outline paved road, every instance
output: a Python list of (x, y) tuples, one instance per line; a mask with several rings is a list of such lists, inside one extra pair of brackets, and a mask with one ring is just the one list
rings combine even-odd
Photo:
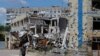
[(0, 56), (18, 56), (19, 51), (17, 50), (12, 50), (0, 49)]
[[(0, 49), (0, 56), (19, 56), (19, 50), (10, 50), (4, 49)], [(50, 54), (52, 53), (48, 53), (45, 55), (44, 52), (32, 52), (34, 53), (28, 52), (26, 56), (62, 56), (61, 54), (56, 54), (54, 53)]]
[[(70, 55), (66, 55), (55, 53), (53, 53), (47, 52), (46, 55), (43, 53), (45, 52), (40, 52), (34, 51), (36, 52), (28, 52), (26, 56), (79, 56), (81, 55), (75, 54), (74, 55), (71, 53), (68, 54)], [(11, 50), (3, 49), (1, 50), (0, 48), (0, 56), (19, 56), (19, 50)], [(81, 56), (86, 56), (87, 55), (83, 55)]]
[[(10, 50), (4, 49), (0, 49), (0, 56), (21, 56), (19, 54), (19, 50)], [(32, 55), (28, 54), (25, 56), (36, 56), (36, 54)]]

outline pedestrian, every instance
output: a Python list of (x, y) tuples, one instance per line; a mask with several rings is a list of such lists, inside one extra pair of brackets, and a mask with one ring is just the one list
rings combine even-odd
[(22, 45), (24, 46), (20, 47), (21, 56), (25, 56), (26, 54), (26, 46)]
[(29, 42), (30, 39), (28, 34), (28, 30), (24, 30), (19, 33), (20, 43), (19, 45), (20, 49), (20, 54), (21, 56), (25, 56), (26, 54), (27, 49), (26, 51), (27, 47), (28, 48), (30, 41)]

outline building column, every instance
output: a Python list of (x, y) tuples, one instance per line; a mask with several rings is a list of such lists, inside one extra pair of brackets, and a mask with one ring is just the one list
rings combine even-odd
[(52, 24), (52, 20), (49, 21), (51, 21), (50, 24), (51, 22), (50, 27), (50, 33), (52, 33), (51, 30)]
[(54, 21), (54, 26), (58, 26), (57, 25), (56, 23), (58, 22)]
[(52, 27), (52, 20), (50, 20), (51, 22), (50, 21)]
[(35, 23), (35, 34), (37, 34), (37, 28)]
[(28, 24), (32, 23), (30, 22), (30, 18), (28, 16)]
[(7, 39), (7, 34), (5, 34), (5, 47), (8, 48)]
[(69, 27), (68, 28), (70, 33), (69, 36), (69, 45), (68, 43), (69, 49), (73, 50), (72, 49), (74, 50), (75, 49), (79, 48), (78, 47), (78, 0), (69, 0), (70, 6), (69, 7), (71, 11), (70, 10), (70, 15), (69, 19), (68, 23), (69, 21), (68, 25)]
[(25, 23), (24, 19), (22, 20), (23, 22), (23, 28), (25, 24)]
[(11, 49), (12, 45), (11, 47), (11, 37), (12, 37), (10, 33), (9, 34), (9, 38), (8, 45), (8, 49)]
[(43, 29), (44, 27), (42, 25), (41, 30), (42, 35), (43, 33)]

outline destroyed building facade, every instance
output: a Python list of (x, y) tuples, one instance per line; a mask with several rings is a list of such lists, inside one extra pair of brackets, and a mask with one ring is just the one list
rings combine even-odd
[[(74, 45), (74, 48), (72, 49), (77, 48), (80, 46), (83, 46), (87, 48), (85, 49), (87, 49), (90, 56), (95, 56), (95, 54), (98, 56), (100, 56), (100, 54), (98, 53), (100, 46), (100, 41), (99, 43), (100, 39), (99, 41), (100, 37), (100, 17), (99, 19), (100, 15), (100, 6), (99, 8), (100, 4), (100, 1), (98, 0), (69, 0), (68, 4), (69, 6), (70, 11), (71, 9), (70, 13), (70, 17), (69, 15), (70, 20), (69, 21), (69, 25), (70, 37), (69, 46)], [(84, 45), (85, 44), (87, 45)]]
[(59, 33), (61, 32), (65, 33), (64, 32), (68, 23), (66, 18), (62, 17), (62, 15), (68, 16), (64, 14), (68, 13), (67, 10), (67, 8), (65, 7), (53, 6), (51, 7), (37, 8), (18, 8), (14, 9), (16, 8), (12, 9), (14, 8), (8, 9), (7, 10), (7, 16), (8, 20), (7, 18), (7, 24), (10, 25), (11, 25), (11, 31), (13, 32), (14, 31), (19, 32), (23, 30), (24, 29), (29, 29), (30, 27), (34, 29), (33, 30), (34, 34), (44, 34), (45, 36), (45, 37), (49, 38), (53, 38), (53, 39), (57, 38)]

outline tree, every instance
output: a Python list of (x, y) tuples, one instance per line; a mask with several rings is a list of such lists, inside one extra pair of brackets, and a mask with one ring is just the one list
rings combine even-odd
[(5, 32), (9, 32), (11, 29), (11, 27), (7, 25), (6, 26), (2, 25), (0, 25), (0, 41), (4, 41), (5, 33)]
[(5, 31), (9, 32), (11, 29), (12, 28), (8, 25), (4, 26), (5, 25), (0, 25), (0, 32), (4, 32)]
[(4, 41), (4, 36), (5, 38), (3, 31), (4, 33), (4, 28), (6, 28), (2, 25), (0, 25), (0, 41)]
[(6, 36), (4, 34), (0, 34), (0, 41), (4, 41), (6, 39), (4, 37)]
[(9, 32), (11, 30), (11, 26), (7, 25), (3, 28), (5, 28), (5, 31)]
[(5, 27), (2, 25), (0, 25), (0, 32), (3, 32)]

